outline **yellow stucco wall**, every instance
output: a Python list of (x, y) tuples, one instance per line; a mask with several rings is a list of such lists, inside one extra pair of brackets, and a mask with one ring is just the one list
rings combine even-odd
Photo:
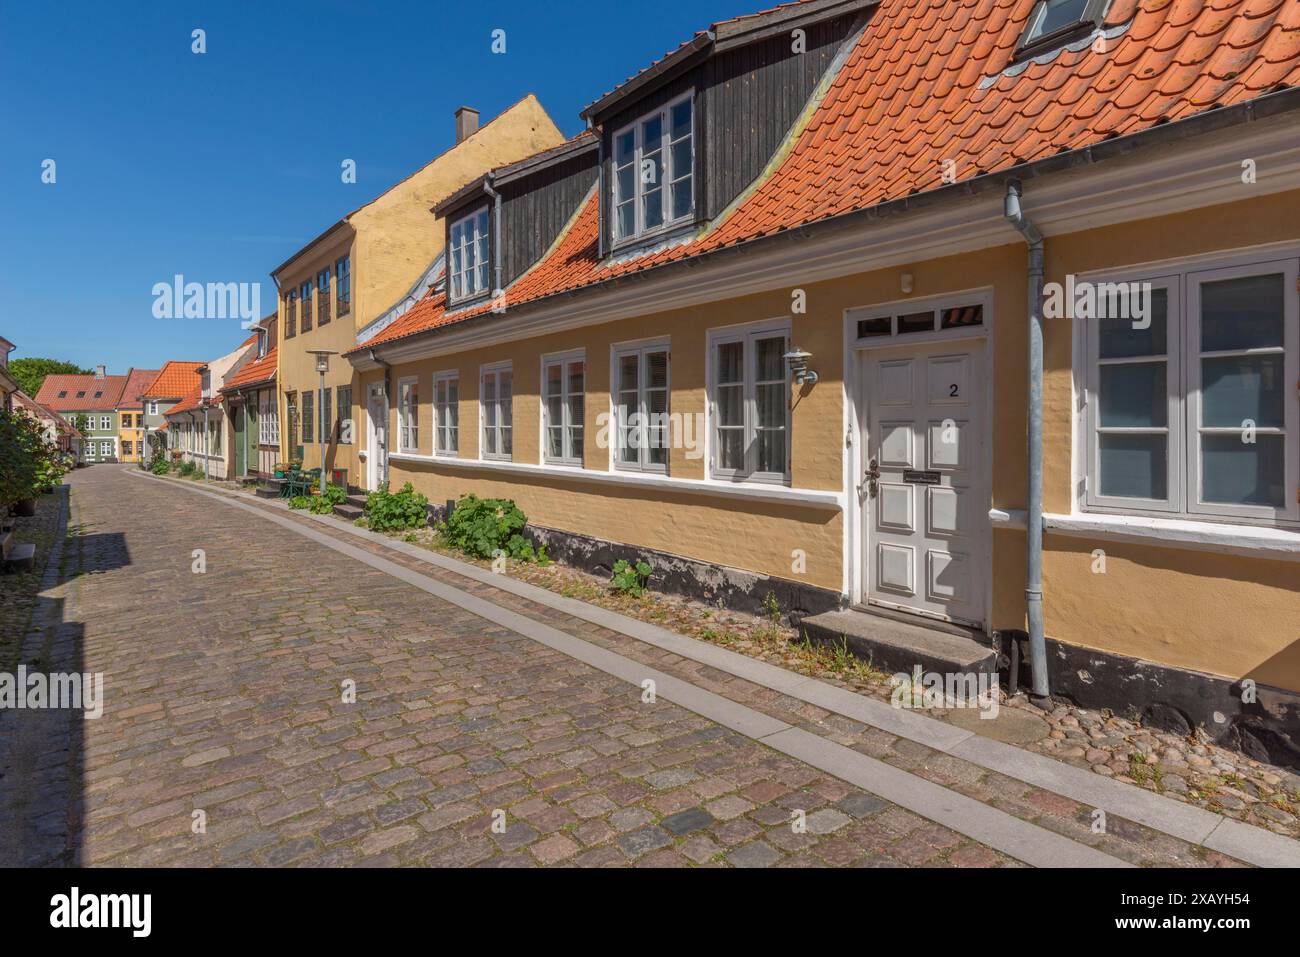
[[(1100, 543), (1049, 533), (1044, 544), (1047, 635), (1070, 643), (1170, 665), (1300, 690), (1300, 563), (1227, 556), (1183, 548)], [(540, 478), (422, 463), (392, 462), (393, 485), (409, 481), (436, 502), (468, 493), (514, 498), (534, 522), (790, 579), (791, 549), (807, 551), (809, 568), (800, 581), (839, 591), (842, 579), (842, 521), (835, 511), (652, 490), (631, 490), (566, 478)], [(1026, 343), (1026, 251), (1022, 242), (805, 286), (809, 312), (791, 318), (793, 343), (811, 352), (822, 381), (801, 398), (793, 413), (792, 471), (794, 488), (836, 490), (843, 485), (843, 311), (850, 308), (900, 300), (899, 274), (914, 274), (913, 299), (989, 287), (993, 293), (992, 505), (1008, 509), (1025, 508)], [(515, 463), (540, 463), (540, 356), (585, 347), (588, 366), (586, 468), (606, 469), (608, 452), (596, 446), (596, 414), (609, 408), (610, 344), (650, 337), (669, 337), (672, 344), (672, 412), (703, 411), (707, 330), (789, 314), (790, 291), (782, 290), (679, 311), (672, 311), (393, 367), (393, 378), (421, 376), (421, 453), (431, 453), (431, 375), (457, 369), (461, 379), (461, 456), (476, 457), (479, 365), (511, 359), (514, 370)], [(1047, 238), (1047, 280), (1063, 282), (1066, 275), (1300, 238), (1300, 193), (1288, 193), (1172, 216)], [(1048, 321), (1045, 346), (1046, 503), (1048, 512), (1071, 511), (1072, 335), (1069, 321)], [(991, 628), (1024, 628), (1025, 540), (1023, 530), (994, 530)], [(703, 478), (704, 462), (674, 448), (670, 462), (673, 477)], [(1105, 546), (1109, 563), (1106, 575), (1092, 574), (1091, 551)]]
[[(444, 242), (445, 224), (430, 211), (435, 204), (490, 168), (516, 161), (562, 143), (563, 136), (531, 93), (464, 141), (451, 148), (371, 202), (348, 215), (346, 225), (308, 249), (275, 274), (280, 286), (280, 330), (285, 330), (285, 295), (332, 264), (345, 253), (351, 257), (352, 308), (341, 320), (337, 314), (337, 282), (331, 281), (331, 322), (322, 327), (318, 324), (319, 308), (313, 310), (313, 330), (302, 333), (300, 306), (296, 335), (281, 340), (277, 364), (282, 422), (288, 423), (285, 393), (317, 392), (313, 412), (316, 423), (312, 433), (319, 433), (319, 379), (310, 350), (335, 351), (325, 382), (335, 406), (338, 386), (353, 386), (353, 422), (357, 424), (362, 392), (342, 354), (356, 345), (355, 333), (403, 297), (440, 253)], [(324, 451), (327, 469), (348, 469), (348, 482), (358, 484), (363, 465), (356, 455), (358, 444), (334, 444)], [(314, 434), (315, 442), (303, 444), (306, 467), (321, 465), (320, 437)], [(289, 462), (295, 452), (284, 443), (282, 459)]]

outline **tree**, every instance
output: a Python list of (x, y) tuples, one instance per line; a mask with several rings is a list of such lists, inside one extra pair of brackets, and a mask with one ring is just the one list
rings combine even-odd
[(93, 374), (94, 370), (82, 368), (70, 362), (44, 358), (19, 358), (9, 362), (9, 370), (24, 393), (35, 398), (47, 376), (53, 374)]

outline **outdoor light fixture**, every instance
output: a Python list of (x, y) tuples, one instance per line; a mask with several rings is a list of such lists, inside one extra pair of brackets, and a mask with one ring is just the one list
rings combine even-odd
[(817, 384), (819, 377), (817, 372), (808, 369), (808, 362), (812, 357), (811, 353), (795, 347), (792, 351), (786, 353), (783, 357), (793, 374), (794, 382), (800, 386)]
[(326, 475), (326, 453), (328, 444), (328, 439), (325, 433), (325, 425), (329, 417), (328, 411), (325, 406), (325, 390), (324, 377), (329, 369), (329, 357), (338, 353), (325, 350), (308, 350), (308, 354), (316, 356), (316, 370), (319, 375), (318, 417), (319, 417), (317, 432), (321, 447), (321, 468), (319, 489), (321, 496), (325, 496), (327, 480)]
[(914, 278), (913, 274), (909, 272), (901, 273), (900, 282), (901, 291), (905, 294), (912, 294), (914, 287)]

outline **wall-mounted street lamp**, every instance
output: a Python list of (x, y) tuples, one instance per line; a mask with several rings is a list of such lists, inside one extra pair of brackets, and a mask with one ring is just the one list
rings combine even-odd
[(326, 455), (328, 442), (325, 433), (325, 425), (328, 415), (325, 405), (325, 391), (324, 378), (329, 369), (329, 357), (338, 353), (325, 350), (308, 350), (308, 353), (316, 357), (316, 370), (319, 375), (318, 414), (318, 424), (317, 433), (321, 447), (321, 459), (320, 494), (325, 497), (326, 491)]
[(800, 386), (807, 385), (815, 385), (819, 379), (818, 373), (808, 368), (808, 362), (812, 357), (811, 353), (796, 347), (784, 355), (783, 359), (788, 363), (795, 383)]

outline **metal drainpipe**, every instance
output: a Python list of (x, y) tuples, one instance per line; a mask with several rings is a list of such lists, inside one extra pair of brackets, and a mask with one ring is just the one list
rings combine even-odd
[(1029, 368), (1028, 411), (1028, 478), (1026, 600), (1032, 679), (1032, 698), (1039, 706), (1050, 706), (1050, 689), (1047, 670), (1042, 599), (1043, 485), (1043, 328), (1044, 236), (1023, 213), (1021, 206), (1022, 183), (1012, 179), (1007, 185), (1005, 216), (1023, 236), (1028, 246)]
[(492, 183), (494, 176), (493, 172), (488, 172), (484, 180), (484, 191), (494, 202), (492, 243), (494, 266), (494, 280), (493, 299), (499, 297), (503, 291), (502, 282), (502, 251), (501, 247), (502, 203), (501, 194), (493, 188)]
[(209, 478), (210, 447), (209, 446), (209, 408), (205, 405), (203, 409), (204, 449), (204, 455), (205, 459), (204, 468), (204, 481), (208, 482)]
[(384, 373), (383, 384), (386, 417), (384, 425), (385, 443), (385, 450), (380, 477), (380, 484), (386, 486), (389, 480), (388, 449), (389, 431), (388, 426), (387, 415), (391, 409), (390, 396), (391, 365), (377, 356), (375, 351), (372, 347), (369, 351), (369, 359), (380, 366)]

